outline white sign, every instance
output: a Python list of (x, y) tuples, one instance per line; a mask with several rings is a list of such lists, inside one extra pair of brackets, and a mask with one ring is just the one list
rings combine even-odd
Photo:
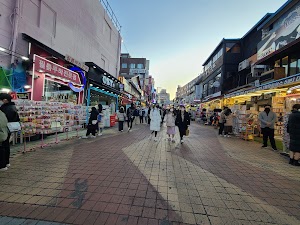
[(77, 60), (76, 60), (70, 56), (69, 55), (65, 55), (65, 60), (72, 63), (72, 64), (77, 66), (81, 68), (85, 71), (87, 72), (89, 71), (89, 67), (84, 64), (84, 63)]
[(102, 79), (103, 83), (111, 87), (115, 88), (115, 84), (113, 80), (108, 78), (109, 77), (103, 76)]
[(130, 69), (129, 73), (130, 71), (130, 74), (145, 74), (146, 73), (146, 69)]

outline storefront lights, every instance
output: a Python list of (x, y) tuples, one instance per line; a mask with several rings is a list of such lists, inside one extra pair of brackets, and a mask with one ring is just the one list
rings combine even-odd
[(96, 69), (96, 66), (93, 66), (94, 69)]
[(24, 89), (30, 89), (31, 87), (31, 85), (26, 85), (25, 84)]
[(30, 60), (29, 59), (28, 57), (22, 56), (21, 58), (26, 61)]
[(5, 52), (6, 50), (4, 48), (0, 47), (0, 51)]
[(6, 88), (2, 88), (1, 91), (2, 92), (7, 93), (11, 92), (11, 90)]
[(91, 88), (93, 85), (94, 84), (90, 84)]

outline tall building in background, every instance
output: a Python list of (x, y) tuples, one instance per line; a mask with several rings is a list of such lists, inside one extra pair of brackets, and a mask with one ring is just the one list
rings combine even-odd
[(170, 104), (170, 95), (171, 94), (167, 93), (166, 89), (159, 89), (161, 90), (157, 91), (158, 92), (157, 97), (157, 103), (166, 105)]

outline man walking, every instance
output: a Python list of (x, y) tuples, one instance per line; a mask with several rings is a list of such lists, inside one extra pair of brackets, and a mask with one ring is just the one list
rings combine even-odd
[(134, 115), (135, 107), (134, 103), (131, 103), (131, 105), (127, 110), (127, 114), (126, 112), (127, 116), (128, 128), (128, 132), (132, 129), (132, 125), (134, 120)]
[(264, 111), (260, 113), (258, 118), (260, 122), (263, 136), (263, 146), (261, 147), (266, 148), (267, 146), (268, 138), (270, 139), (271, 145), (274, 151), (278, 150), (277, 149), (274, 137), (274, 128), (277, 117), (276, 113), (275, 113), (271, 111), (271, 107), (270, 105), (266, 105)]

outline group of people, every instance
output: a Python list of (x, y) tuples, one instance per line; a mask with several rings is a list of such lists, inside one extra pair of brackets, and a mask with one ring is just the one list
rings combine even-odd
[(11, 133), (9, 129), (8, 130), (9, 124), (9, 123), (13, 123), (18, 122), (20, 121), (16, 106), (14, 102), (12, 102), (12, 98), (9, 94), (1, 93), (0, 96), (0, 171), (6, 171), (10, 166), (10, 141)]
[(87, 126), (87, 130), (86, 135), (81, 138), (86, 138), (90, 137), (92, 138), (96, 138), (96, 134), (98, 133), (98, 136), (102, 136), (103, 132), (104, 124), (104, 120), (103, 107), (100, 103), (98, 106), (98, 110), (96, 107), (92, 107), (91, 110), (90, 115)]

